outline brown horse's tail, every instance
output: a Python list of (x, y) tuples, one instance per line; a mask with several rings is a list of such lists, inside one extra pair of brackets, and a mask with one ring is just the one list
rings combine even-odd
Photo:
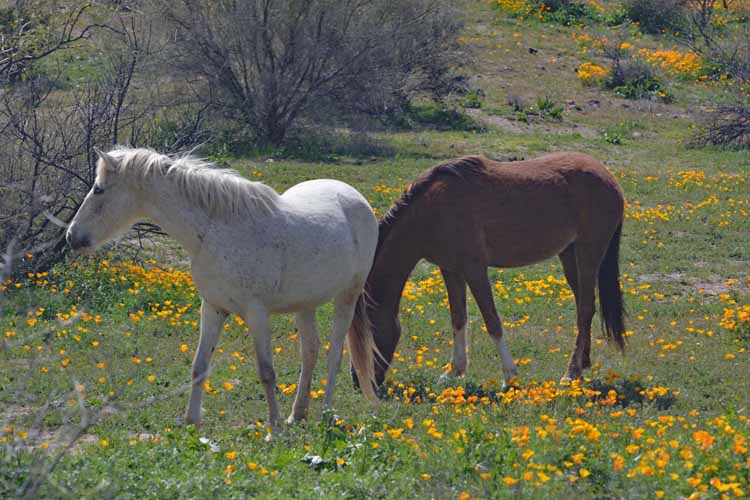
[(368, 400), (375, 402), (379, 400), (375, 392), (374, 356), (377, 351), (373, 336), (372, 329), (367, 314), (366, 298), (364, 292), (358, 297), (352, 324), (348, 332), (347, 339), (351, 360), (363, 393)]
[(619, 260), (619, 250), (621, 237), (622, 223), (617, 228), (612, 238), (599, 270), (598, 281), (599, 296), (602, 324), (606, 337), (614, 340), (620, 350), (624, 351), (625, 345), (624, 334), (625, 330), (624, 321), (624, 309), (623, 298), (620, 283)]

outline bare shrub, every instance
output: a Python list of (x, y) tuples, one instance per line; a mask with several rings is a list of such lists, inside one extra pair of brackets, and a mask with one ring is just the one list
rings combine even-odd
[(175, 38), (170, 59), (182, 76), (198, 76), (196, 88), (203, 100), (226, 115), (243, 122), (252, 128), (259, 143), (282, 144), (293, 124), (303, 117), (318, 118), (322, 115), (385, 114), (400, 110), (415, 94), (443, 95), (450, 91), (451, 69), (458, 62), (455, 38), (461, 25), (456, 12), (447, 0), (312, 0), (305, 2), (290, 0), (252, 0), (245, 2), (213, 2), (205, 0), (160, 1), (162, 18), (169, 22)]
[[(139, 24), (135, 16), (113, 18), (109, 26), (101, 26), (111, 43), (104, 58), (97, 64), (97, 72), (67, 91), (59, 91), (60, 70), (39, 70), (33, 65), (46, 57), (38, 54), (25, 69), (24, 78), (0, 87), (0, 220), (4, 228), (0, 235), (0, 247), (8, 246), (11, 234), (22, 248), (42, 248), (46, 250), (24, 264), (33, 268), (46, 268), (61, 258), (65, 243), (62, 238), (66, 221), (72, 217), (94, 181), (96, 160), (92, 147), (117, 143), (142, 134), (144, 119), (154, 113), (153, 106), (138, 101), (131, 92), (134, 79), (149, 52), (148, 30)], [(65, 25), (65, 30), (76, 31), (81, 27)], [(6, 66), (6, 73), (17, 71), (16, 66)], [(69, 35), (60, 35), (64, 40), (71, 39)], [(20, 45), (36, 40), (35, 36)]]
[(720, 3), (724, 12), (735, 3), (730, 0), (720, 2), (716, 0), (691, 0), (690, 9), (689, 24), (684, 35), (677, 40), (702, 56), (706, 70), (711, 76), (722, 81), (730, 93), (729, 102), (719, 106), (707, 116), (702, 127), (692, 140), (693, 145), (722, 145), (740, 148), (750, 148), (750, 58), (750, 26), (745, 18), (739, 17), (730, 22), (715, 22), (715, 17)]
[(750, 147), (750, 102), (746, 101), (738, 104), (720, 106), (708, 116), (707, 124), (694, 136), (693, 143), (697, 145), (712, 145), (727, 146), (746, 149)]
[(72, 46), (76, 43), (87, 39), (97, 24), (85, 22), (86, 13), (92, 8), (90, 3), (72, 2), (54, 13), (43, 14), (43, 1), (18, 1), (13, 5), (0, 7), (0, 84), (19, 80), (36, 62), (64, 48)]
[(750, 26), (746, 23), (739, 23), (726, 27), (702, 27), (698, 24), (701, 20), (696, 20), (693, 25), (693, 31), (682, 41), (692, 50), (701, 54), (705, 61), (705, 65), (714, 73), (727, 75), (742, 86), (750, 81)]

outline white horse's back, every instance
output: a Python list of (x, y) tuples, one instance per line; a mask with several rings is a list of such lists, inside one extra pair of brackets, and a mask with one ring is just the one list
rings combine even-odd
[(297, 309), (298, 304), (292, 303), (299, 299), (317, 305), (326, 302), (340, 290), (358, 290), (366, 279), (372, 264), (377, 243), (378, 231), (377, 220), (367, 200), (356, 190), (343, 182), (327, 179), (302, 182), (284, 192), (279, 203), (286, 225), (285, 230), (290, 243), (287, 249), (286, 266), (282, 275), (281, 287), (284, 291), (285, 304), (276, 304), (270, 307), (279, 312)]
[[(316, 222), (312, 225), (324, 231), (325, 236), (338, 237), (341, 227), (335, 223), (347, 222), (349, 242), (353, 246), (347, 250), (355, 250), (362, 261), (371, 262), (377, 244), (378, 222), (367, 200), (357, 190), (345, 183), (330, 179), (318, 179), (304, 182), (296, 185), (283, 193), (281, 197), (283, 204), (292, 212), (300, 215), (309, 222), (311, 218)], [(367, 263), (366, 273), (372, 267)]]

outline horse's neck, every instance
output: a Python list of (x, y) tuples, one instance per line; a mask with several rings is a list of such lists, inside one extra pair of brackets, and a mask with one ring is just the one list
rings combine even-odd
[(143, 188), (143, 195), (145, 202), (147, 215), (168, 234), (182, 245), (191, 257), (196, 255), (200, 250), (204, 236), (210, 225), (210, 219), (206, 211), (197, 204), (190, 202), (169, 180), (159, 176), (148, 182), (148, 186)]
[(382, 243), (370, 274), (370, 280), (368, 284), (368, 292), (375, 303), (385, 308), (395, 315), (397, 314), (401, 296), (407, 280), (412, 271), (422, 256), (417, 250), (408, 237), (400, 238), (396, 235), (389, 235)]

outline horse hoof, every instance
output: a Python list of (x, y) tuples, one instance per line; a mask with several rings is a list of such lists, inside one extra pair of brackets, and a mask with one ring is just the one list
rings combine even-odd
[(188, 426), (186, 425), (192, 425), (196, 428), (199, 428), (201, 425), (201, 421), (200, 419), (196, 419), (186, 416), (184, 417), (178, 417), (177, 420), (177, 425), (183, 426), (182, 425)]
[(505, 381), (501, 390), (503, 393), (507, 392), (511, 389), (515, 390), (519, 390), (521, 387), (520, 380), (516, 377), (514, 377), (506, 382)]
[(443, 388), (448, 386), (451, 385), (454, 379), (457, 378), (456, 375), (451, 372), (444, 372), (439, 378), (437, 382), (437, 386)]
[(326, 425), (330, 426), (334, 425), (339, 418), (335, 413), (335, 409), (328, 407), (324, 408), (321, 414), (321, 421)]
[(287, 425), (293, 425), (302, 421), (306, 419), (304, 415), (300, 416), (296, 416), (292, 413), (285, 421)]

